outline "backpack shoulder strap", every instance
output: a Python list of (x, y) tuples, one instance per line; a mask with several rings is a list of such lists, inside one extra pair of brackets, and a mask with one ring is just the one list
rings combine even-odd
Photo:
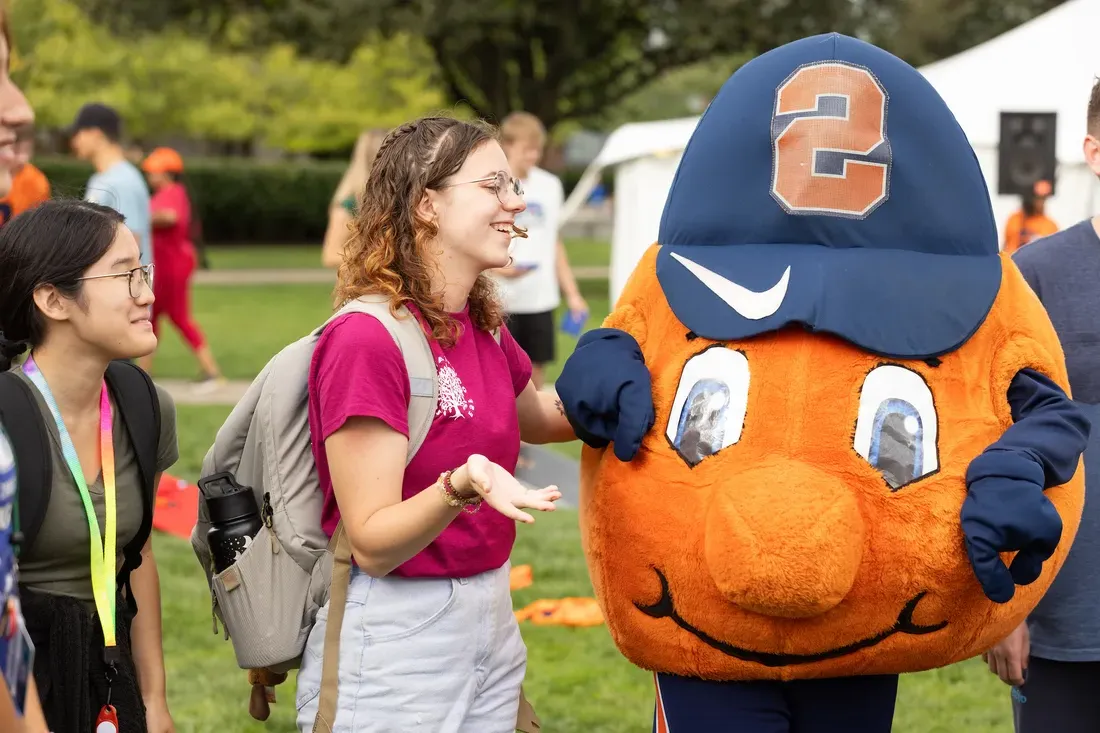
[(44, 520), (52, 488), (52, 466), (49, 434), (32, 391), (33, 387), (12, 372), (0, 372), (0, 421), (4, 426), (15, 457), (17, 480), (17, 511), (22, 538), (21, 553), (31, 546)]
[(423, 444), (434, 417), (438, 396), (437, 375), (434, 358), (425, 333), (418, 319), (403, 305), (395, 315), (391, 312), (388, 300), (380, 296), (367, 295), (348, 302), (336, 312), (329, 322), (349, 312), (366, 313), (376, 318), (385, 326), (402, 352), (409, 377), (411, 398), (408, 411), (409, 437), (406, 466)]
[(156, 494), (156, 465), (161, 429), (160, 401), (153, 381), (148, 374), (131, 362), (125, 361), (114, 361), (107, 368), (106, 381), (115, 399), (121, 417), (134, 448), (142, 480), (143, 509), (141, 525), (134, 539), (124, 547), (124, 565), (119, 574), (119, 588), (126, 587), (131, 601), (133, 596), (128, 587), (130, 573), (142, 564), (141, 552), (151, 533)]

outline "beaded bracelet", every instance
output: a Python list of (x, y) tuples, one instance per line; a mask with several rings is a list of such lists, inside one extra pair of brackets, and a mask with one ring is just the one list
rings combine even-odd
[(442, 493), (449, 506), (460, 508), (464, 511), (471, 514), (478, 511), (482, 502), (480, 495), (467, 499), (461, 496), (453, 486), (450, 480), (454, 470), (448, 470), (441, 474), (439, 481)]

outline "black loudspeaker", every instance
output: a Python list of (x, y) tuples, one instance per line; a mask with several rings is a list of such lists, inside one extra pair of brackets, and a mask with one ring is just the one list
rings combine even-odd
[(998, 194), (1021, 195), (1031, 193), (1034, 183), (1039, 180), (1045, 180), (1051, 183), (1053, 195), (1056, 169), (1056, 113), (1031, 113), (1001, 112), (1000, 117), (1000, 134), (998, 176)]

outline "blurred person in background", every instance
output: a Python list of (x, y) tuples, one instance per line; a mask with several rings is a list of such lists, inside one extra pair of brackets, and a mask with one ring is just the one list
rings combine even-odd
[[(12, 450), (7, 436), (0, 427), (0, 623), (0, 628), (15, 630), (14, 634), (0, 635), (0, 660), (8, 660), (14, 644), (23, 644), (25, 624), (18, 593), (16, 552), (13, 544), (16, 476)], [(30, 148), (16, 143), (32, 140), (34, 113), (22, 92), (9, 77), (11, 38), (4, 7), (0, 4), (0, 196), (7, 197), (13, 188), (14, 173), (27, 164)], [(0, 730), (16, 733), (44, 733), (48, 731), (39, 702), (32, 669), (24, 664), (11, 676), (6, 664), (0, 668)], [(4, 336), (0, 330), (0, 359), (4, 358)]]
[(559, 234), (559, 218), (564, 199), (563, 186), (558, 176), (538, 167), (548, 138), (545, 128), (537, 116), (524, 112), (514, 112), (504, 119), (500, 127), (503, 148), (513, 173), (522, 183), (526, 210), (516, 215), (516, 224), (527, 230), (527, 239), (517, 239), (513, 250), (514, 264), (493, 271), (507, 316), (508, 328), (533, 363), (532, 380), (537, 390), (545, 384), (544, 366), (554, 361), (556, 354), (556, 328), (553, 315), (563, 296), (572, 316), (579, 320), (588, 313), (588, 305), (581, 295), (569, 264), (565, 248)]
[(372, 165), (378, 150), (386, 134), (385, 130), (369, 130), (362, 133), (356, 143), (349, 165), (330, 202), (329, 219), (323, 243), (322, 254), (323, 267), (338, 268), (341, 263), (345, 246), (351, 235), (349, 227), (355, 217), (358, 205), (358, 198), (363, 192)]
[(71, 148), (77, 158), (92, 163), (97, 172), (89, 178), (85, 195), (86, 200), (111, 207), (123, 215), (125, 223), (138, 241), (142, 265), (151, 264), (153, 260), (150, 225), (149, 192), (142, 174), (127, 158), (121, 143), (122, 123), (120, 116), (112, 107), (98, 103), (89, 103), (81, 107), (74, 121), (67, 130)]
[[(142, 166), (153, 194), (151, 201), (151, 219), (155, 269), (154, 288), (155, 301), (152, 306), (152, 321), (154, 333), (158, 333), (159, 318), (162, 314), (169, 318), (194, 353), (203, 373), (199, 388), (216, 386), (221, 380), (220, 370), (202, 333), (191, 314), (190, 301), (191, 278), (197, 263), (197, 254), (191, 237), (192, 221), (191, 199), (183, 180), (184, 166), (181, 156), (173, 149), (159, 146), (143, 161)], [(151, 371), (153, 356), (149, 355), (138, 362), (147, 372)]]
[(20, 164), (12, 171), (12, 184), (7, 194), (0, 198), (0, 227), (24, 211), (49, 199), (51, 195), (50, 183), (44, 173), (28, 160), (33, 155), (34, 143), (33, 139), (26, 139), (16, 143), (16, 152), (19, 159), (28, 161)]
[(1011, 254), (1035, 240), (1055, 233), (1060, 228), (1053, 220), (1045, 215), (1045, 204), (1052, 192), (1051, 182), (1041, 179), (1035, 183), (1031, 192), (1023, 196), (1021, 208), (1010, 217), (1006, 223), (1004, 235), (1004, 252)]

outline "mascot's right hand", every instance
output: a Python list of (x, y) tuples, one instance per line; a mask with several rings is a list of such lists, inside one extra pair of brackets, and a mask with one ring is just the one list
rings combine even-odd
[(574, 352), (567, 360), (555, 387), (566, 415), (578, 438), (591, 447), (602, 448), (613, 442), (614, 455), (622, 462), (630, 461), (639, 449), (643, 438), (655, 421), (650, 376), (640, 347), (634, 337), (622, 330), (610, 328), (590, 330), (582, 336)]

